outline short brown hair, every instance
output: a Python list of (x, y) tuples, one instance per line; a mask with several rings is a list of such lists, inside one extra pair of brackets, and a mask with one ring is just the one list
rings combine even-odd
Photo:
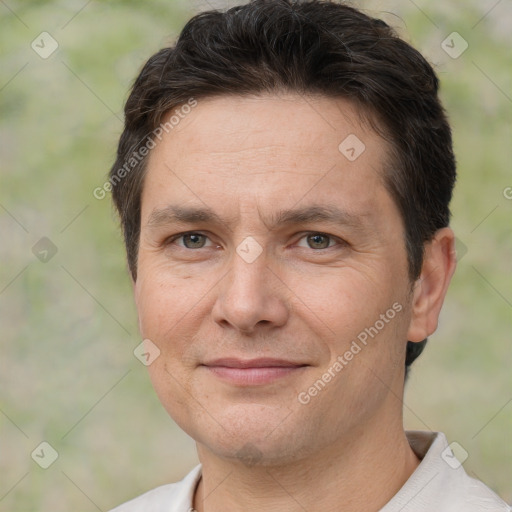
[[(286, 91), (349, 99), (357, 105), (362, 113), (368, 113), (373, 128), (387, 140), (391, 156), (385, 170), (385, 183), (400, 211), (405, 227), (405, 238), (411, 281), (415, 280), (421, 273), (424, 245), (437, 230), (448, 225), (450, 217), (449, 205), (456, 175), (450, 127), (438, 96), (439, 81), (433, 69), (420, 53), (404, 41), (383, 21), (369, 16), (352, 7), (331, 1), (255, 0), (225, 11), (213, 10), (196, 15), (186, 24), (174, 46), (162, 49), (149, 59), (135, 81), (125, 107), (125, 127), (120, 139), (116, 160), (110, 172), (113, 199), (120, 216), (131, 274), (136, 280), (142, 191), (147, 156), (135, 162), (120, 180), (119, 171), (155, 130), (169, 112), (190, 100), (229, 94), (241, 95), (268, 92)], [(424, 343), (408, 343), (406, 364), (412, 362), (423, 349)]]

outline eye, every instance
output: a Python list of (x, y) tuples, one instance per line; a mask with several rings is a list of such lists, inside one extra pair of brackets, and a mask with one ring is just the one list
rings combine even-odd
[(176, 244), (187, 249), (198, 249), (206, 247), (206, 241), (209, 240), (207, 236), (201, 233), (195, 232), (190, 232), (186, 233), (182, 233), (175, 236), (168, 240), (168, 243), (173, 243), (176, 241), (181, 241), (183, 242)]
[(300, 241), (305, 240), (308, 247), (312, 249), (325, 249), (335, 245), (336, 241), (332, 236), (322, 233), (310, 233), (299, 240), (298, 246), (305, 247), (305, 245), (301, 244)]

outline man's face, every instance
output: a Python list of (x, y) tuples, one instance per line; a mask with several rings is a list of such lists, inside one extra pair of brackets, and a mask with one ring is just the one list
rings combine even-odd
[(198, 442), (198, 447), (224, 457), (277, 463), (335, 448), (334, 444), (357, 438), (366, 429), (401, 421), (404, 353), (410, 321), (410, 287), (402, 219), (383, 182), (383, 166), (386, 159), (385, 142), (361, 124), (354, 108), (347, 101), (316, 97), (262, 95), (251, 97), (222, 97), (203, 100), (151, 151), (142, 197), (141, 232), (135, 295), (142, 337), (156, 344), (161, 353), (148, 369), (159, 398), (173, 419)]

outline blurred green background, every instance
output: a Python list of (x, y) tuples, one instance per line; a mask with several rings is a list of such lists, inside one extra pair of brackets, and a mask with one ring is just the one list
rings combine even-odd
[[(156, 486), (179, 479), (197, 462), (194, 444), (163, 411), (151, 387), (145, 367), (132, 355), (140, 341), (121, 239), (109, 199), (95, 200), (92, 190), (102, 184), (113, 160), (122, 125), (122, 109), (130, 85), (144, 61), (157, 50), (172, 43), (186, 20), (197, 11), (237, 2), (136, 1), (0, 1), (1, 68), (0, 73), (0, 321), (1, 325), (0, 398), (0, 511), (103, 511)], [(466, 471), (487, 483), (508, 501), (512, 502), (512, 351), (511, 347), (512, 317), (512, 204), (511, 141), (512, 90), (510, 36), (512, 25), (512, 5), (504, 1), (388, 1), (351, 2), (392, 24), (434, 64), (442, 81), (443, 98), (453, 125), (459, 175), (453, 206), (453, 222), (459, 241), (459, 265), (441, 317), (439, 328), (411, 373), (404, 405), (406, 428), (440, 430), (467, 450)], [(30, 456), (43, 440), (58, 450), (58, 459), (45, 471)], [(454, 31), (469, 44), (458, 58), (450, 57), (440, 45)], [(59, 43), (55, 52), (43, 59), (31, 46), (43, 53), (51, 50), (51, 40), (39, 34), (46, 31)]]

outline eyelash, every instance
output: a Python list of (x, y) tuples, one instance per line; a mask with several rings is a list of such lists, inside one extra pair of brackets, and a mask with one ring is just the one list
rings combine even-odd
[[(347, 242), (332, 235), (326, 233), (320, 232), (312, 231), (304, 234), (298, 241), (313, 235), (318, 235), (329, 238), (331, 241), (335, 241), (339, 247), (340, 246), (347, 245)], [(177, 234), (171, 237), (165, 241), (165, 245), (170, 245), (175, 241), (187, 235), (199, 235), (209, 239), (208, 235), (198, 231), (189, 231)], [(316, 252), (322, 251), (336, 246), (334, 245), (329, 245), (328, 247), (317, 249), (309, 248)], [(182, 248), (191, 251), (195, 249), (188, 248), (183, 246), (179, 246)], [(202, 249), (206, 247), (200, 247), (196, 249)]]

